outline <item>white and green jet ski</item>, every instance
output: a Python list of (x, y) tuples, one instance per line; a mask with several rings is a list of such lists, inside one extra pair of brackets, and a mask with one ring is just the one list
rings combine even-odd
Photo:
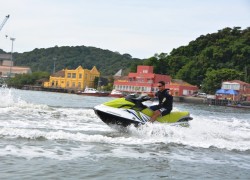
[[(142, 95), (138, 97), (136, 95), (132, 94), (130, 95), (129, 95), (124, 98), (120, 98), (112, 100), (94, 107), (94, 111), (103, 122), (110, 126), (116, 125), (124, 127), (126, 127), (130, 125), (133, 125), (137, 127), (138, 125), (142, 125), (149, 121), (151, 116), (153, 115), (153, 111), (142, 103), (142, 102), (147, 101), (151, 99), (150, 97), (146, 95)], [(157, 121), (161, 123), (173, 123), (180, 124), (185, 123), (186, 125), (188, 121), (193, 119), (194, 118), (190, 117), (190, 113), (186, 111), (177, 111), (175, 112), (171, 112), (170, 114), (160, 117), (157, 118)]]

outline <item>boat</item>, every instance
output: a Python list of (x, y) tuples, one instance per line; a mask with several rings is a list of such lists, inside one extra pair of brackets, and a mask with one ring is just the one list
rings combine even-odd
[(104, 96), (108, 96), (110, 94), (108, 92), (98, 91), (98, 90), (94, 88), (90, 88), (86, 87), (84, 91), (78, 91), (77, 94), (79, 95), (92, 96), (96, 96), (100, 97)]
[[(150, 119), (154, 112), (147, 106), (142, 103), (151, 99), (148, 95), (143, 95), (138, 96), (134, 94), (130, 94), (125, 97), (112, 100), (96, 106), (94, 108), (96, 115), (105, 123), (111, 127), (117, 128), (131, 126), (129, 125), (133, 125), (136, 127), (146, 124)], [(193, 119), (188, 111), (172, 111), (171, 113), (166, 115), (162, 117), (159, 117), (155, 120), (161, 123), (171, 123), (187, 125), (189, 121)]]
[(120, 98), (125, 96), (123, 92), (119, 91), (120, 90), (113, 89), (109, 95), (111, 97), (113, 97)]
[(250, 109), (250, 106), (247, 106), (239, 104), (236, 105), (228, 104), (227, 107), (238, 108), (243, 108)]

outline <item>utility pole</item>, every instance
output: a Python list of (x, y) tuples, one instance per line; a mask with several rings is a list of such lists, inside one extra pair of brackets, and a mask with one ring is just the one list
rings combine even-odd
[(53, 60), (54, 60), (53, 73), (53, 75), (56, 71), (56, 61), (58, 59), (54, 57)]
[(97, 90), (99, 90), (100, 92), (101, 88), (101, 84), (102, 82), (100, 77), (99, 77), (97, 86)]
[(245, 79), (244, 77), (246, 83), (247, 81), (248, 83), (248, 68), (249, 67), (245, 66)]
[(13, 60), (13, 43), (15, 40), (15, 38), (10, 38), (11, 42), (12, 40), (11, 53), (11, 57), (10, 70), (9, 77), (11, 77), (11, 72), (12, 74), (11, 70), (12, 72)]

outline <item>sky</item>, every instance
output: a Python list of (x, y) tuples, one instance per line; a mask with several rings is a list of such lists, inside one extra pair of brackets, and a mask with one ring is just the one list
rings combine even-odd
[(0, 23), (1, 25), (6, 15), (11, 15), (0, 32), (0, 48), (7, 52), (11, 52), (12, 46), (12, 42), (9, 38), (16, 38), (13, 42), (13, 51), (21, 53), (31, 51), (36, 48), (48, 48), (58, 46), (90, 46), (108, 50), (122, 54), (128, 53), (135, 58), (148, 58), (153, 56), (157, 53), (169, 53), (175, 48), (186, 45), (200, 36), (216, 32), (226, 27), (240, 27), (243, 29), (250, 27), (250, 0), (0, 0)]

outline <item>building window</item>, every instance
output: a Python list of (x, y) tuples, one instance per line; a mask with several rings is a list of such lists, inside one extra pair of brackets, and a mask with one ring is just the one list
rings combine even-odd
[(72, 82), (72, 87), (75, 87), (75, 82)]
[(223, 83), (222, 85), (222, 89), (227, 89), (240, 90), (240, 84), (230, 83)]
[(135, 91), (139, 91), (139, 87), (137, 86), (135, 86), (134, 89)]
[(67, 76), (67, 78), (71, 78), (71, 73), (68, 73)]
[(81, 82), (78, 82), (78, 88), (82, 87), (81, 86)]
[(79, 77), (80, 80), (82, 78), (82, 74), (80, 72)]
[(189, 91), (184, 89), (183, 91), (183, 95), (188, 95), (189, 93), (188, 94)]
[(66, 86), (69, 87), (70, 85), (69, 81), (68, 80)]
[(76, 78), (76, 73), (72, 73), (72, 78)]
[(148, 70), (143, 70), (143, 73), (146, 73), (144, 74), (148, 73)]

